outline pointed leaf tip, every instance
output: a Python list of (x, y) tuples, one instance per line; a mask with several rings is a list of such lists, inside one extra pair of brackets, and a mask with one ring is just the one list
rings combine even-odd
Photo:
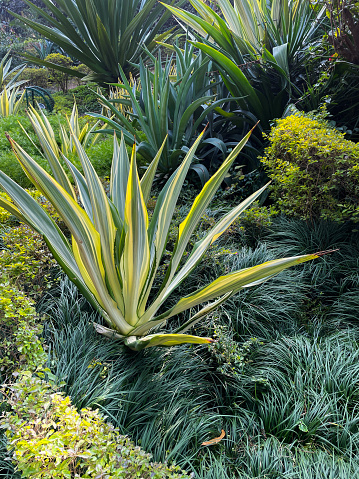
[(339, 251), (339, 247), (338, 249), (327, 250), (314, 253), (315, 256), (320, 257), (321, 257), (327, 254), (333, 253)]

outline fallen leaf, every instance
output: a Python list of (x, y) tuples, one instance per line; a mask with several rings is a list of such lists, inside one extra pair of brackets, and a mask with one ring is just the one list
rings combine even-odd
[(201, 444), (207, 446), (219, 443), (224, 437), (225, 436), (225, 432), (222, 428), (221, 433), (221, 435), (220, 436), (210, 440), (206, 442), (204, 442)]

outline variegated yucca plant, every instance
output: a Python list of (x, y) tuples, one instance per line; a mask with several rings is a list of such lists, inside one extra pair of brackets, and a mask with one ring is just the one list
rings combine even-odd
[(0, 94), (0, 117), (6, 117), (17, 114), (19, 110), (24, 96), (25, 90), (21, 93), (19, 91), (19, 87), (8, 90), (5, 86), (3, 90)]
[[(76, 153), (76, 147), (72, 138), (76, 137), (83, 147), (87, 148), (95, 145), (100, 137), (100, 133), (94, 133), (95, 130), (100, 131), (104, 129), (105, 125), (101, 126), (99, 120), (92, 125), (87, 121), (81, 129), (80, 125), (77, 105), (75, 101), (70, 118), (66, 115), (67, 128), (59, 122), (59, 134), (61, 151), (58, 147), (55, 133), (44, 112), (40, 110), (39, 113), (31, 104), (27, 112), (28, 117), (39, 140), (43, 153), (50, 163), (49, 156), (55, 156), (58, 160), (62, 153), (67, 156), (71, 153)], [(36, 148), (38, 149), (36, 145), (32, 140), (25, 128), (20, 124), (20, 125), (26, 135)], [(40, 149), (38, 153), (42, 154)]]
[[(182, 298), (173, 306), (157, 313), (168, 297), (196, 266), (208, 249), (246, 208), (264, 191), (263, 187), (222, 217), (195, 245), (185, 262), (184, 254), (190, 238), (207, 207), (238, 154), (248, 139), (249, 134), (236, 146), (218, 170), (203, 187), (179, 228), (174, 250), (161, 286), (155, 293), (150, 294), (166, 247), (168, 233), (177, 200), (197, 147), (201, 140), (202, 133), (190, 149), (183, 161), (168, 180), (159, 195), (150, 221), (146, 206), (149, 199), (152, 183), (164, 143), (140, 181), (137, 170), (135, 147), (130, 160), (123, 139), (118, 143), (115, 136), (109, 197), (78, 139), (73, 137), (84, 174), (80, 173), (72, 163), (66, 160), (77, 186), (78, 196), (56, 155), (49, 155), (53, 176), (49, 174), (30, 157), (20, 146), (10, 139), (15, 154), (22, 167), (35, 186), (53, 206), (72, 234), (71, 244), (43, 208), (24, 190), (0, 170), (0, 185), (12, 199), (12, 203), (0, 197), (0, 205), (41, 234), (61, 267), (89, 301), (100, 311), (108, 326), (94, 325), (100, 333), (121, 341), (135, 351), (154, 346), (170, 346), (185, 343), (210, 343), (213, 339), (184, 334), (193, 325), (228, 298), (243, 288), (260, 283), (288, 267), (316, 258), (320, 254), (311, 254), (274, 260), (222, 276), (206, 286)], [(172, 317), (203, 303), (207, 303), (172, 333), (159, 332), (158, 327)], [(46, 148), (46, 137), (42, 141)]]

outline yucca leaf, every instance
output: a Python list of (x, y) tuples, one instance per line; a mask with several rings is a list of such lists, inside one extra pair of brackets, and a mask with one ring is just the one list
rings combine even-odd
[(214, 340), (210, 338), (204, 338), (196, 336), (181, 334), (154, 334), (140, 338), (133, 336), (127, 337), (124, 341), (125, 345), (134, 350), (140, 351), (146, 348), (157, 346), (169, 347), (178, 345), (186, 343), (189, 344), (208, 344), (214, 342)]
[[(197, 21), (199, 17), (191, 13), (181, 9), (179, 9), (175, 7), (163, 4), (169, 10), (177, 17), (184, 21), (186, 24), (193, 28), (196, 32), (200, 34), (201, 36), (206, 37), (208, 33), (206, 29), (202, 27), (202, 24)], [(207, 23), (204, 24), (207, 26)]]
[(69, 229), (75, 239), (82, 262), (79, 264), (79, 268), (85, 268), (91, 280), (90, 286), (94, 285), (97, 293), (96, 297), (106, 313), (111, 317), (111, 321), (126, 333), (131, 329), (125, 321), (122, 314), (117, 305), (108, 292), (105, 280), (105, 272), (102, 260), (100, 235), (96, 230), (91, 221), (85, 212), (67, 192), (39, 165), (23, 150), (11, 139), (12, 147), (21, 165), (28, 176), (36, 186), (52, 204)]
[[(0, 204), (9, 211), (30, 226), (42, 236), (56, 260), (68, 276), (73, 281), (83, 294), (96, 309), (100, 309), (98, 302), (89, 290), (82, 277), (79, 269), (67, 240), (61, 231), (41, 206), (24, 190), (0, 170), (0, 185), (5, 192), (11, 197), (15, 204), (15, 207), (0, 197)], [(109, 322), (107, 314), (104, 315)]]
[(193, 316), (173, 332), (177, 334), (179, 333), (183, 333), (192, 327), (200, 321), (203, 317), (207, 316), (210, 312), (214, 310), (221, 304), (230, 298), (233, 293), (230, 291), (212, 303), (210, 303), (203, 308), (197, 313)]
[(0, 197), (0, 207), (6, 210), (12, 215), (22, 222), (23, 222), (29, 226), (31, 226), (30, 224), (25, 217), (14, 204), (9, 201), (1, 196)]
[(144, 286), (148, 278), (148, 273), (150, 266), (150, 254), (149, 243), (147, 234), (148, 222), (148, 217), (136, 167), (136, 154), (135, 147), (133, 147), (126, 194), (125, 205), (125, 228), (126, 234), (123, 252), (120, 262), (120, 270), (123, 283), (124, 310), (127, 323), (134, 326), (138, 321), (139, 300)]
[(172, 308), (159, 316), (154, 318), (154, 322), (161, 320), (166, 320), (173, 316), (178, 314), (203, 302), (211, 300), (228, 292), (235, 293), (241, 289), (264, 281), (272, 276), (277, 274), (285, 269), (313, 259), (318, 258), (321, 254), (309, 254), (305, 255), (273, 260), (265, 263), (229, 274), (218, 278), (210, 284), (183, 298)]
[(193, 45), (200, 49), (213, 58), (213, 59), (229, 76), (238, 87), (240, 93), (247, 96), (254, 113), (259, 117), (262, 108), (262, 104), (258, 96), (256, 91), (252, 86), (246, 77), (237, 65), (223, 54), (212, 47), (203, 43), (197, 42), (193, 42)]
[(156, 155), (148, 167), (147, 167), (145, 172), (141, 179), (141, 188), (144, 199), (146, 205), (150, 197), (151, 190), (154, 178), (162, 153), (167, 141), (167, 136), (166, 136), (161, 146)]
[(268, 184), (267, 184), (249, 197), (236, 207), (234, 208), (221, 219), (206, 235), (203, 239), (196, 243), (190, 255), (185, 264), (178, 272), (166, 289), (166, 293), (164, 297), (165, 298), (170, 294), (197, 265), (211, 244), (213, 244), (227, 229), (238, 217), (241, 213), (253, 203), (264, 191), (267, 188)]
[(71, 76), (72, 76), (83, 79), (85, 76), (85, 74), (80, 72), (77, 70), (59, 65), (53, 63), (49, 61), (42, 60), (36, 56), (25, 52), (20, 55), (26, 60), (30, 63), (41, 66), (43, 66), (50, 69), (55, 69)]
[(116, 229), (107, 196), (101, 182), (96, 173), (91, 163), (76, 136), (72, 134), (72, 138), (83, 169), (88, 188), (88, 192), (92, 207), (93, 221), (97, 232), (99, 232), (103, 264), (106, 276), (107, 285), (111, 295), (116, 302), (118, 307), (124, 316), (124, 306), (121, 286), (117, 274), (116, 266), (114, 260), (114, 252), (116, 233)]
[(81, 173), (71, 161), (63, 155), (63, 160), (65, 161), (69, 168), (76, 183), (78, 190), (80, 200), (89, 218), (92, 218), (93, 216), (92, 206), (86, 181), (84, 177)]
[(53, 130), (48, 120), (43, 112), (38, 113), (31, 105), (30, 109), (27, 113), (31, 123), (38, 138), (43, 152), (50, 166), (52, 172), (56, 181), (74, 198), (76, 197), (70, 181), (69, 180), (62, 166), (59, 161), (60, 154)]
[[(149, 242), (153, 247), (155, 254), (152, 251), (151, 260), (155, 260), (155, 265), (151, 265), (152, 272), (155, 272), (159, 266), (166, 243), (167, 238), (167, 234), (180, 191), (187, 174), (196, 149), (201, 140), (203, 133), (202, 132), (188, 152), (182, 163), (172, 175), (161, 192), (156, 203), (155, 209), (153, 213), (148, 231)], [(149, 278), (144, 297), (141, 300), (141, 304), (139, 309), (143, 315), (154, 277)], [(139, 320), (142, 324), (143, 319)]]
[(125, 209), (126, 190), (127, 186), (130, 166), (130, 163), (124, 139), (123, 132), (121, 135), (121, 142), (119, 146), (116, 134), (114, 134), (114, 140), (113, 159), (111, 168), (110, 183), (110, 196), (113, 203), (117, 210), (122, 222), (124, 221)]
[[(160, 294), (150, 309), (151, 313), (157, 308), (186, 275), (183, 270), (184, 277), (180, 277), (170, 287), (169, 285), (174, 275), (181, 260), (186, 247), (191, 236), (199, 221), (233, 163), (243, 147), (246, 143), (251, 135), (251, 130), (232, 151), (225, 161), (203, 188), (200, 193), (196, 198), (188, 214), (185, 219), (180, 225), (176, 242), (170, 263), (167, 270), (165, 278), (162, 285)], [(254, 194), (244, 208), (258, 196)], [(192, 263), (188, 263), (188, 273), (192, 267)], [(193, 255), (191, 261), (197, 256)], [(202, 250), (199, 247), (198, 253)], [(198, 263), (194, 262), (193, 267)], [(242, 210), (240, 208), (238, 215)], [(198, 256), (199, 260), (202, 255)], [(234, 221), (235, 215), (232, 221)]]

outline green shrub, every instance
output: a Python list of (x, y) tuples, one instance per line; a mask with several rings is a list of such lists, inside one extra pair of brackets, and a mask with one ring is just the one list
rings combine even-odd
[(258, 242), (268, 230), (272, 223), (272, 219), (278, 214), (278, 212), (274, 205), (268, 206), (260, 206), (258, 201), (254, 203), (252, 207), (245, 210), (236, 223), (240, 225), (241, 232), (244, 236), (246, 244), (250, 246), (255, 246)]
[(25, 368), (32, 371), (36, 370), (38, 366), (42, 366), (46, 360), (47, 356), (38, 337), (42, 331), (42, 327), (37, 316), (33, 303), (20, 291), (16, 287), (12, 285), (2, 276), (0, 279), (0, 367), (2, 379), (16, 370), (14, 369)]
[(0, 252), (0, 264), (1, 274), (9, 279), (11, 283), (21, 287), (28, 293), (36, 297), (42, 293), (43, 289), (50, 285), (50, 280), (52, 269), (56, 263), (41, 236), (25, 225), (21, 225), (2, 234), (3, 249)]
[(52, 95), (55, 101), (55, 111), (65, 114), (71, 114), (75, 98), (80, 116), (88, 112), (97, 112), (97, 113), (101, 111), (101, 106), (98, 100), (97, 95), (91, 90), (96, 90), (97, 87), (96, 84), (87, 84), (86, 86), (84, 85), (77, 86), (76, 88), (70, 90), (66, 93), (56, 93)]
[(92, 146), (87, 150), (87, 154), (98, 175), (102, 177), (110, 176), (111, 168), (113, 153), (113, 137), (102, 137), (96, 144)]
[[(80, 63), (80, 64), (72, 68), (73, 70), (77, 71), (86, 75), (89, 75), (92, 71), (89, 67), (82, 63)], [(82, 78), (77, 77), (73, 77), (73, 79), (77, 84), (78, 86), (82, 85), (87, 82), (83, 82)]]
[(242, 344), (239, 343), (233, 339), (233, 329), (218, 323), (215, 327), (214, 335), (216, 342), (208, 346), (211, 356), (211, 358), (216, 368), (217, 372), (227, 376), (237, 376), (242, 374), (244, 368), (250, 359), (249, 358), (251, 353), (264, 343), (255, 338), (251, 338)]
[(135, 445), (125, 436), (120, 436), (113, 426), (105, 422), (98, 410), (82, 409), (79, 413), (71, 403), (70, 398), (57, 393), (53, 386), (38, 378), (32, 377), (30, 373), (24, 373), (19, 381), (11, 387), (9, 402), (13, 413), (7, 413), (6, 418), (2, 420), (2, 426), (7, 428), (6, 434), (9, 440), (10, 446), (14, 448), (14, 459), (24, 478), (97, 478), (110, 478), (133, 479), (137, 477), (144, 479), (157, 478), (184, 479), (190, 477), (176, 466), (150, 462), (151, 456)]
[(48, 86), (49, 74), (49, 70), (46, 68), (25, 68), (21, 75), (20, 75), (19, 79), (24, 80), (28, 80), (27, 86), (38, 86), (43, 88), (47, 88)]
[[(66, 73), (49, 67), (49, 80), (56, 84), (65, 94), (68, 90), (69, 75)], [(52, 53), (45, 58), (45, 61), (68, 68), (72, 67), (73, 63), (70, 57), (63, 55), (59, 53)]]
[(273, 182), (271, 189), (271, 195), (282, 213), (292, 216), (296, 216), (306, 220), (313, 220), (319, 218), (328, 219), (340, 222), (348, 220), (359, 221), (359, 145), (345, 139), (343, 134), (329, 127), (326, 123), (301, 114), (296, 114), (280, 120), (268, 136), (270, 144), (261, 160)]
[[(5, 151), (0, 153), (0, 169), (5, 173), (12, 179), (20, 185), (25, 188), (34, 187), (23, 171), (21, 167), (16, 160), (14, 155), (12, 151)], [(49, 167), (47, 161), (41, 156), (38, 154), (34, 155), (34, 159), (47, 171), (49, 171)]]

